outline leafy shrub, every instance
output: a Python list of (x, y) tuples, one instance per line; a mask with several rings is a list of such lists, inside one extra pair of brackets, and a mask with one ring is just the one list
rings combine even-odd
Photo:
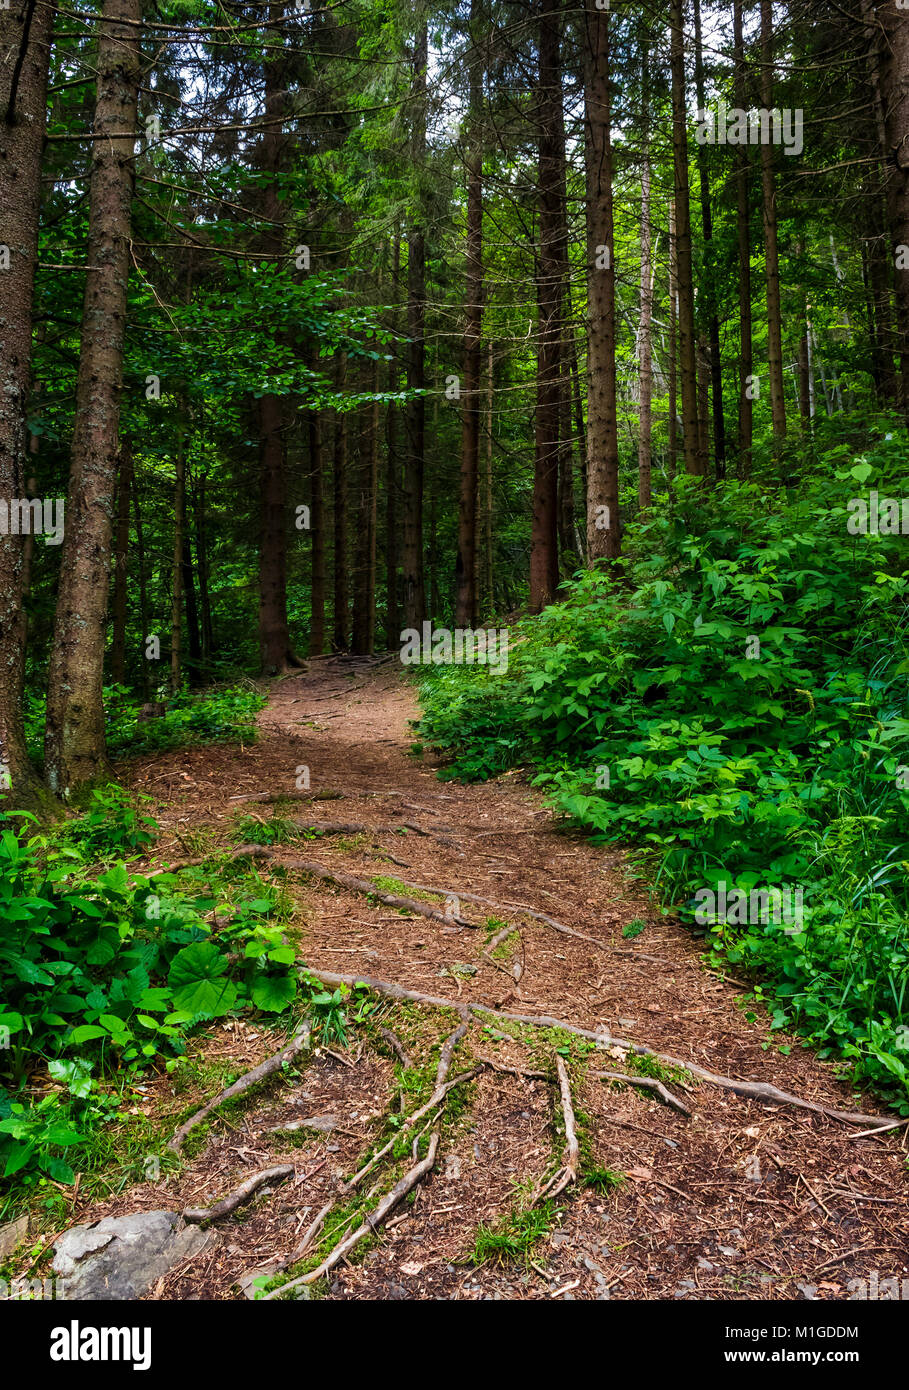
[[(90, 873), (67, 827), (60, 835), (25, 837), (12, 826), (31, 817), (0, 816), (0, 995), (0, 1180), (28, 1167), (63, 1173), (55, 1149), (79, 1142), (78, 1137), (64, 1139), (60, 1112), (34, 1099), (32, 1079), (43, 1063), (54, 1080), (65, 1085), (73, 1108), (97, 1114), (97, 1084), (114, 1069), (142, 1067), (161, 1054), (174, 1056), (184, 1051), (186, 1033), (192, 1026), (248, 1004), (277, 1015), (293, 1004), (297, 991), (294, 948), (283, 940), (281, 926), (270, 920), (274, 904), (271, 897), (246, 897), (230, 904), (178, 890), (176, 875), (129, 876), (122, 861), (99, 873)], [(112, 807), (115, 839), (125, 811), (121, 793), (102, 794), (98, 803)], [(104, 829), (92, 821), (89, 841), (93, 853)]]

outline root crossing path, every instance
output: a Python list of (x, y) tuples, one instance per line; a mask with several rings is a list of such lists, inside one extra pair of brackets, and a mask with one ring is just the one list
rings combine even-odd
[[(655, 909), (619, 854), (560, 831), (539, 795), (516, 775), (473, 787), (439, 781), (430, 756), (411, 752), (415, 697), (396, 664), (323, 660), (272, 685), (255, 746), (168, 752), (120, 773), (154, 798), (163, 832), (153, 864), (202, 864), (206, 853), (228, 850), (266, 879), (277, 874), (288, 896), (287, 932), (304, 964), (333, 990), (340, 980), (371, 980), (347, 1005), (347, 1039), (293, 1049), (238, 1098), (210, 1111), (158, 1177), (73, 1213), (78, 1221), (145, 1208), (213, 1211), (217, 1242), (163, 1279), (148, 1297), (243, 1299), (258, 1285), (270, 1296), (346, 1299), (849, 1299), (909, 1273), (905, 1127), (873, 1135), (882, 1107), (839, 1081), (834, 1067), (768, 1025), (764, 1012), (743, 1003), (744, 985), (706, 969), (696, 939)], [(164, 1077), (151, 1084), (143, 1109), (172, 1134), (233, 1080), (287, 1047), (288, 1035), (233, 1019), (200, 1038), (187, 1089)], [(243, 846), (250, 819), (280, 818), (289, 839)]]

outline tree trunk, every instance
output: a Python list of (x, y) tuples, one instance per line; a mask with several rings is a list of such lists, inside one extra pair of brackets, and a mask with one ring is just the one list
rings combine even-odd
[(149, 702), (151, 685), (148, 659), (146, 655), (146, 645), (149, 634), (149, 613), (147, 589), (147, 573), (143, 523), (138, 481), (133, 471), (132, 484), (134, 515), (136, 529), (136, 547), (138, 568), (141, 654), (141, 682), (144, 701)]
[(186, 460), (185, 452), (184, 427), (181, 422), (175, 460), (174, 527), (172, 573), (171, 636), (171, 666), (170, 683), (171, 691), (175, 693), (180, 690), (182, 674), (181, 667), (182, 645), (182, 603), (183, 557), (185, 522)]
[[(768, 333), (768, 365), (773, 433), (779, 443), (785, 436), (787, 427), (783, 375), (780, 283), (773, 145), (764, 141), (761, 145), (761, 155)], [(764, 108), (771, 111), (773, 104), (773, 28), (772, 0), (761, 0), (761, 100)]]
[[(401, 484), (398, 445), (398, 410), (394, 401), (389, 401), (386, 416), (385, 531), (386, 597), (386, 643), (389, 650), (397, 650), (401, 628), (398, 579), (398, 503)], [(388, 365), (388, 391), (391, 396), (397, 392), (399, 375), (397, 349), (394, 340), (389, 348), (390, 358)], [(396, 233), (394, 245), (392, 278), (394, 302), (397, 307), (400, 269), (400, 235)], [(393, 317), (397, 328), (397, 308)]]
[[(361, 436), (356, 539), (355, 556), (355, 583), (351, 650), (358, 654), (371, 654), (374, 648), (377, 490), (380, 416), (379, 402), (375, 402), (365, 409), (366, 421)], [(377, 393), (379, 389), (378, 367), (376, 362), (372, 389)]]
[[(747, 145), (738, 146), (736, 175), (740, 345), (739, 356), (739, 404), (738, 475), (741, 481), (749, 477), (753, 436), (753, 401), (751, 393), (753, 368), (751, 297), (750, 196), (750, 162)], [(734, 17), (735, 104), (738, 109), (747, 111), (746, 75), (743, 33), (742, 0), (734, 0)]]
[(131, 221), (137, 100), (141, 69), (139, 43), (141, 0), (105, 0), (98, 41), (96, 102), (92, 146), (86, 279), (66, 520), (52, 653), (49, 666), (45, 763), (51, 789), (64, 795), (101, 772), (106, 762), (102, 690), (113, 506), (116, 478)]
[(675, 220), (675, 203), (672, 199), (669, 212), (669, 341), (668, 364), (669, 431), (667, 462), (667, 471), (670, 481), (675, 477), (678, 453), (678, 298), (677, 251)]
[[(708, 346), (707, 354), (711, 382), (715, 477), (719, 481), (726, 475), (726, 457), (722, 366), (717, 299), (718, 270), (712, 245), (713, 237), (713, 222), (707, 145), (698, 145), (698, 163), (704, 249), (703, 293), (706, 302), (704, 316), (707, 322)], [(706, 101), (701, 22), (701, 0), (694, 0), (695, 58), (696, 96), (699, 109), (706, 111)], [(702, 441), (701, 455), (706, 460), (708, 450), (706, 440)]]
[(651, 330), (653, 302), (651, 207), (651, 168), (649, 139), (648, 74), (648, 51), (645, 47), (644, 62), (642, 128), (644, 135), (643, 166), (641, 176), (641, 244), (639, 352), (639, 430), (638, 453), (638, 500), (640, 512), (645, 516), (651, 506), (652, 496), (651, 474), (652, 470), (651, 449), (652, 425), (651, 401), (652, 395), (652, 353)]
[(581, 35), (584, 59), (585, 150), (586, 195), (588, 383), (586, 520), (588, 563), (619, 557), (621, 546), (619, 508), (616, 370), (615, 281), (612, 174), (609, 15), (588, 3)]
[(887, 198), (892, 243), (897, 311), (897, 350), (900, 356), (903, 409), (909, 421), (909, 12), (896, 0), (886, 0), (875, 8), (883, 34), (880, 46), (879, 77), (886, 137), (885, 163), (889, 171)]
[(321, 413), (316, 409), (310, 409), (307, 413), (307, 424), (309, 464), (310, 527), (311, 545), (311, 607), (309, 645), (309, 655), (323, 654), (325, 647), (325, 616), (326, 582), (324, 513), (324, 493), (321, 440)]
[(688, 152), (683, 23), (683, 0), (671, 0), (671, 58), (673, 125), (673, 154), (679, 334), (679, 372), (681, 380), (683, 447), (686, 472), (693, 475), (701, 474), (699, 439), (698, 396), (690, 210), (690, 194), (688, 178)]
[(477, 551), (477, 514), (481, 402), (481, 341), (484, 291), (482, 249), (483, 190), (482, 175), (483, 149), (482, 107), (483, 95), (483, 67), (479, 49), (479, 0), (471, 0), (469, 33), (472, 51), (469, 56), (470, 72), (468, 149), (466, 161), (467, 187), (466, 306), (462, 378), (460, 389), (462, 437), (457, 550), (455, 573), (455, 626), (474, 627), (478, 620)]
[[(346, 412), (338, 412), (335, 419), (333, 450), (333, 513), (334, 553), (333, 557), (334, 579), (333, 624), (334, 630), (333, 641), (336, 651), (346, 651), (349, 644), (349, 603), (347, 537), (347, 475), (348, 429)], [(339, 393), (345, 389), (347, 378), (347, 354), (342, 351), (339, 355), (336, 386)]]
[(538, 74), (536, 97), (538, 130), (538, 239), (536, 270), (537, 322), (537, 369), (534, 474), (531, 534), (529, 601), (530, 612), (539, 613), (554, 599), (559, 580), (558, 539), (559, 356), (563, 289), (561, 282), (562, 257), (559, 242), (561, 223), (558, 194), (560, 175), (558, 143), (558, 107), (562, 100), (559, 56), (560, 0), (540, 0)]
[(485, 472), (482, 502), (483, 520), (483, 616), (492, 616), (495, 611), (493, 533), (493, 464), (494, 442), (494, 349), (490, 339), (487, 351), (487, 419)]
[(120, 446), (119, 471), (117, 490), (117, 520), (114, 567), (114, 588), (112, 616), (111, 675), (112, 683), (121, 685), (125, 684), (125, 643), (127, 612), (127, 584), (130, 523), (131, 481), (132, 468), (130, 440), (123, 439)]
[(209, 670), (214, 649), (214, 640), (209, 589), (209, 564), (207, 540), (206, 507), (207, 476), (203, 470), (193, 491), (193, 509), (195, 533), (200, 613), (200, 651), (201, 673), (206, 674)]
[[(425, 593), (423, 543), (423, 493), (425, 437), (425, 398), (421, 393), (410, 400), (405, 411), (406, 437), (403, 489), (402, 567), (404, 623), (406, 627), (419, 629), (425, 617)], [(407, 384), (409, 390), (422, 392), (425, 387), (425, 233), (422, 210), (419, 206), (408, 226), (408, 331)], [(413, 57), (413, 109), (410, 147), (411, 161), (416, 178), (420, 178), (425, 160), (427, 116), (426, 72), (428, 59), (428, 30), (424, 23), (416, 38)]]
[[(26, 498), (25, 423), (29, 391), (32, 338), (32, 302), (41, 191), (41, 159), (45, 122), (47, 81), (55, 6), (44, 4), (19, 10), (0, 9), (0, 54), (23, 55), (16, 90), (11, 89), (16, 63), (5, 57), (0, 73), (0, 198), (4, 242), (9, 248), (10, 268), (2, 273), (2, 299), (0, 303), (0, 359), (2, 375), (0, 394), (0, 496), (9, 500)], [(22, 603), (23, 565), (27, 536), (4, 534), (0, 536), (0, 801), (44, 816), (53, 812), (53, 801), (28, 758), (22, 719), (26, 617)]]
[[(277, 675), (302, 665), (291, 649), (287, 612), (287, 554), (286, 411), (283, 397), (267, 394), (260, 399), (258, 412), (261, 515), (259, 575), (259, 641), (262, 674)], [(263, 253), (279, 257), (284, 249), (283, 224), (286, 214), (279, 192), (278, 176), (285, 166), (288, 152), (282, 119), (286, 104), (286, 79), (282, 37), (283, 9), (271, 0), (265, 32), (268, 44), (263, 63), (265, 124), (261, 148), (262, 174), (270, 176), (263, 186), (262, 211), (268, 229), (260, 238)]]

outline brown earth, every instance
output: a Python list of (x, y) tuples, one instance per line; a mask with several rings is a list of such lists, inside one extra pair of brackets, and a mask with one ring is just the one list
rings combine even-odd
[[(461, 902), (460, 913), (482, 927), (487, 917), (518, 923), (520, 934), (495, 967), (482, 952), (489, 932), (407, 915), (289, 870), (301, 956), (312, 970), (371, 975), (434, 996), (542, 1015), (632, 1039), (724, 1075), (763, 1081), (837, 1109), (880, 1112), (872, 1098), (854, 1095), (826, 1063), (749, 1012), (741, 986), (706, 969), (692, 934), (657, 910), (620, 855), (560, 831), (539, 795), (516, 775), (471, 787), (438, 781), (432, 757), (408, 755), (417, 704), (396, 663), (371, 666), (319, 660), (305, 673), (273, 683), (256, 745), (171, 752), (120, 768), (121, 779), (154, 796), (162, 832), (155, 863), (183, 861), (200, 853), (193, 837), (207, 826), (222, 844), (236, 844), (236, 816), (270, 817), (275, 808), (239, 797), (294, 792), (299, 766), (309, 767), (311, 793), (342, 796), (280, 808), (281, 816), (377, 826), (375, 832), (278, 845), (260, 873), (301, 855), (363, 878), (381, 874), (514, 905), (509, 912)], [(497, 1038), (475, 1021), (456, 1056), (452, 1076), (480, 1058), (551, 1075), (538, 1080), (489, 1069), (451, 1093), (435, 1169), (368, 1245), (332, 1270), (324, 1296), (333, 1299), (847, 1299), (860, 1279), (902, 1277), (909, 1271), (905, 1130), (855, 1140), (856, 1127), (802, 1110), (749, 1101), (709, 1084), (666, 1083), (693, 1113), (688, 1118), (645, 1091), (590, 1079), (594, 1066), (629, 1071), (623, 1051), (604, 1047), (589, 1067), (571, 1060), (574, 1107), (583, 1139), (582, 1165), (626, 1175), (613, 1190), (571, 1183), (557, 1200), (558, 1214), (525, 1262), (477, 1262), (472, 1256), (480, 1224), (494, 1225), (559, 1166), (564, 1139), (551, 1035), (527, 1029), (524, 1042)], [(379, 1139), (388, 1114), (400, 1111), (399, 1064), (374, 1031), (378, 1022), (394, 1032), (417, 1066), (434, 1068), (440, 1042), (459, 1020), (437, 1008), (385, 1002), (369, 1027), (352, 1028), (345, 1048), (314, 1049), (295, 1070), (253, 1093), (245, 1106), (217, 1114), (201, 1146), (180, 1169), (96, 1203), (76, 1202), (72, 1219), (211, 1202), (263, 1166), (293, 1161), (296, 1174), (218, 1225), (221, 1243), (187, 1267), (172, 1272), (150, 1296), (161, 1299), (241, 1299), (240, 1278), (293, 1248), (309, 1222)], [(198, 1044), (199, 1060), (228, 1062), (236, 1075), (279, 1048), (282, 1036), (236, 1021), (214, 1029)], [(218, 1090), (209, 1073), (207, 1089), (176, 1094), (170, 1077), (159, 1075), (140, 1099), (141, 1109), (182, 1118)], [(535, 908), (625, 954), (599, 948), (520, 915), (520, 906)], [(373, 1207), (413, 1160), (372, 1173), (363, 1186)], [(281, 1122), (315, 1116), (330, 1127), (288, 1140), (265, 1132)], [(625, 941), (621, 930), (636, 918), (647, 924), (640, 936)]]

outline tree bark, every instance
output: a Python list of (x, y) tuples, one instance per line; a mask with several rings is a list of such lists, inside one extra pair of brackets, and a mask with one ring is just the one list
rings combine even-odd
[(638, 500), (640, 512), (645, 516), (651, 506), (652, 496), (651, 474), (652, 470), (651, 448), (652, 428), (652, 349), (651, 332), (653, 300), (651, 207), (651, 160), (649, 139), (648, 68), (648, 51), (645, 47), (644, 56), (642, 127), (644, 134), (643, 165), (641, 175), (641, 240), (639, 354), (639, 430), (638, 453)]
[[(698, 164), (704, 247), (705, 251), (703, 285), (708, 344), (707, 354), (711, 384), (715, 476), (718, 481), (724, 479), (726, 472), (726, 450), (722, 366), (717, 299), (717, 267), (712, 245), (713, 239), (713, 220), (707, 145), (698, 145)], [(705, 110), (706, 103), (701, 18), (701, 0), (694, 0), (695, 57), (696, 96), (699, 109)], [(707, 447), (705, 439), (702, 443), (702, 456), (707, 457)]]
[(561, 282), (562, 257), (559, 242), (561, 227), (558, 193), (560, 174), (558, 144), (558, 108), (562, 100), (559, 49), (561, 0), (540, 0), (538, 51), (538, 80), (536, 94), (538, 130), (538, 239), (536, 269), (537, 324), (537, 368), (534, 473), (531, 533), (529, 602), (530, 612), (539, 613), (554, 599), (559, 580), (558, 541), (559, 361), (563, 289)]
[(693, 475), (701, 474), (699, 442), (698, 395), (691, 233), (685, 70), (683, 0), (671, 0), (671, 56), (673, 131), (673, 154), (679, 334), (679, 372), (681, 383), (683, 449), (686, 472)]
[[(287, 610), (287, 551), (286, 410), (284, 397), (271, 394), (261, 397), (258, 410), (261, 515), (259, 577), (259, 643), (262, 674), (277, 675), (302, 665), (291, 649)], [(286, 105), (286, 67), (283, 50), (283, 7), (271, 0), (265, 31), (268, 47), (263, 60), (265, 124), (261, 148), (261, 168), (269, 177), (263, 188), (262, 211), (268, 230), (259, 238), (264, 253), (279, 257), (284, 249), (283, 224), (286, 215), (276, 179), (287, 160), (287, 141), (282, 120)]]
[(99, 774), (106, 764), (102, 691), (113, 508), (116, 478), (134, 171), (134, 145), (141, 64), (139, 42), (142, 0), (104, 0), (98, 45), (96, 102), (92, 146), (86, 281), (66, 519), (52, 653), (49, 666), (45, 762), (50, 788), (63, 796)]
[[(0, 496), (8, 500), (26, 498), (26, 416), (29, 392), (32, 339), (32, 303), (41, 191), (41, 159), (45, 122), (47, 84), (55, 6), (41, 4), (20, 10), (0, 9), (0, 53), (11, 55), (0, 70), (0, 205), (5, 243), (9, 248), (10, 268), (2, 273), (0, 309)], [(23, 699), (26, 617), (23, 605), (23, 569), (26, 535), (0, 534), (0, 802), (43, 815), (51, 814), (54, 804), (28, 757), (23, 724)], [(16, 88), (13, 92), (14, 55), (23, 55)]]
[(182, 597), (185, 514), (186, 466), (184, 426), (181, 421), (175, 459), (174, 519), (172, 573), (171, 634), (171, 664), (170, 683), (171, 691), (175, 693), (180, 690), (182, 674), (181, 666), (182, 656)]
[[(346, 651), (349, 644), (349, 603), (347, 537), (347, 478), (348, 426), (346, 413), (338, 412), (335, 419), (333, 449), (333, 519), (334, 545), (333, 566), (334, 570), (333, 641), (336, 651)], [(342, 351), (339, 355), (336, 386), (339, 393), (345, 389), (347, 378), (347, 354)]]
[(492, 616), (495, 610), (493, 528), (493, 469), (494, 435), (494, 345), (489, 341), (487, 349), (487, 403), (486, 412), (487, 420), (485, 470), (482, 502), (483, 518), (483, 616)]
[(130, 442), (122, 438), (120, 447), (119, 472), (117, 490), (117, 520), (114, 568), (114, 589), (112, 613), (111, 676), (113, 684), (125, 684), (125, 641), (127, 614), (127, 589), (132, 467)]
[[(753, 401), (750, 393), (753, 362), (751, 299), (750, 182), (751, 168), (747, 145), (738, 146), (736, 177), (739, 315), (740, 335), (739, 366), (739, 398), (738, 475), (741, 481), (749, 477), (753, 437)], [(747, 110), (746, 78), (742, 0), (734, 0), (734, 52), (735, 74), (734, 82), (735, 102), (738, 109)]]
[[(371, 654), (374, 648), (375, 626), (375, 596), (377, 493), (380, 418), (380, 407), (377, 401), (365, 408), (365, 423), (361, 436), (355, 557), (355, 582), (351, 650), (358, 654)], [(379, 393), (378, 361), (374, 370), (373, 391)]]
[(883, 36), (879, 51), (879, 82), (884, 115), (886, 146), (884, 153), (889, 175), (887, 183), (887, 198), (892, 244), (897, 312), (897, 348), (900, 358), (903, 409), (909, 422), (909, 11), (900, 7), (896, 0), (886, 0), (875, 8)]
[(678, 297), (677, 252), (674, 197), (670, 202), (669, 219), (669, 274), (668, 278), (669, 304), (668, 385), (669, 413), (669, 432), (667, 458), (667, 471), (670, 481), (675, 477), (678, 454)]
[(326, 587), (323, 470), (322, 464), (321, 413), (316, 409), (310, 409), (307, 413), (307, 427), (309, 462), (310, 526), (311, 546), (311, 603), (309, 645), (309, 655), (323, 654), (325, 646), (325, 609)]
[[(778, 442), (785, 438), (787, 427), (783, 374), (780, 282), (773, 145), (764, 141), (761, 145), (761, 157), (768, 335), (768, 366), (773, 434)], [(772, 110), (774, 81), (773, 58), (772, 0), (761, 0), (761, 101), (765, 109)]]
[(621, 545), (619, 507), (616, 368), (615, 281), (612, 173), (609, 15), (588, 0), (582, 33), (584, 57), (585, 149), (586, 192), (588, 385), (586, 518), (588, 563), (619, 557)]
[[(404, 623), (406, 627), (419, 629), (425, 617), (425, 590), (423, 544), (423, 501), (425, 434), (425, 396), (417, 393), (409, 402), (405, 413), (406, 433), (403, 491), (402, 567)], [(425, 388), (425, 322), (426, 300), (425, 269), (425, 231), (422, 208), (418, 207), (407, 228), (408, 258), (408, 331), (407, 383), (409, 391), (422, 393)], [(428, 31), (424, 23), (415, 39), (412, 70), (412, 106), (410, 152), (415, 177), (421, 178), (426, 154)]]
[(481, 342), (484, 292), (482, 246), (483, 192), (482, 170), (483, 154), (482, 104), (483, 98), (483, 66), (479, 48), (479, 0), (471, 0), (470, 23), (468, 146), (466, 160), (467, 188), (466, 305), (462, 377), (460, 388), (462, 434), (457, 551), (455, 573), (455, 626), (474, 627), (478, 620), (477, 529), (481, 395)]

